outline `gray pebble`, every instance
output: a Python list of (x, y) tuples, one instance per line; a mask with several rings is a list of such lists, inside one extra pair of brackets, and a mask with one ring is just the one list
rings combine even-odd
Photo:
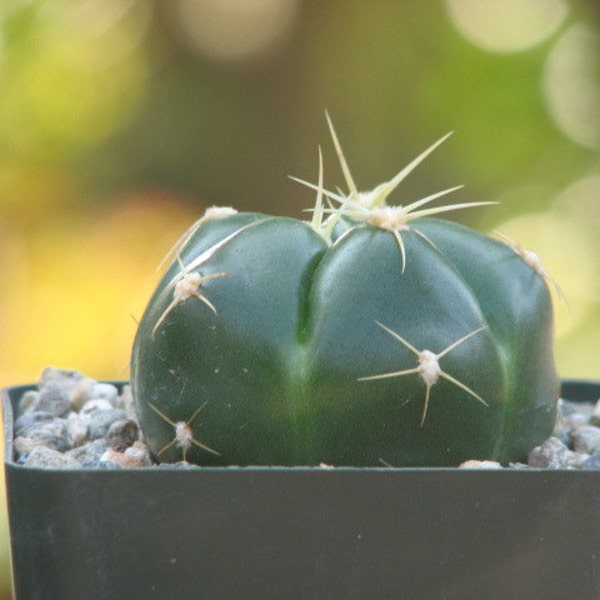
[(593, 408), (592, 413), (590, 417), (590, 424), (600, 427), (600, 400), (598, 400)]
[(583, 461), (581, 465), (581, 469), (600, 469), (600, 452), (596, 452), (596, 453), (590, 456)]
[(98, 439), (87, 443), (79, 447), (69, 450), (66, 454), (79, 461), (84, 466), (87, 464), (94, 462), (98, 462), (107, 449), (107, 442), (103, 439)]
[(38, 382), (39, 396), (38, 401), (34, 410), (45, 410), (57, 416), (62, 416), (67, 414), (71, 409), (71, 405), (70, 398), (73, 391), (83, 378), (82, 374), (76, 371), (59, 369), (54, 367), (47, 367), (42, 373)]
[(600, 427), (596, 427), (591, 425), (586, 425), (577, 428), (572, 434), (574, 451), (589, 454), (593, 454), (600, 451)]
[(571, 444), (571, 436), (572, 428), (566, 420), (564, 416), (559, 412), (557, 416), (554, 428), (552, 435), (557, 438), (563, 443), (567, 446)]
[(29, 412), (47, 412), (57, 417), (65, 416), (70, 411), (70, 404), (64, 389), (58, 384), (50, 382), (43, 390), (27, 392), (23, 397), (19, 405), (19, 412), (22, 414)]
[(585, 402), (577, 402), (564, 399), (560, 399), (558, 404), (558, 408), (561, 414), (566, 417), (573, 415), (583, 415), (588, 418), (592, 413), (593, 409), (593, 405), (589, 403)]
[(39, 389), (41, 390), (49, 384), (59, 382), (64, 388), (68, 387), (72, 390), (76, 387), (79, 381), (85, 377), (77, 371), (58, 368), (53, 366), (49, 366), (44, 368), (37, 383)]
[(569, 458), (570, 451), (566, 445), (556, 438), (551, 437), (542, 444), (530, 451), (528, 458), (528, 464), (534, 468), (557, 469), (562, 468), (566, 468)]
[(78, 414), (81, 418), (89, 420), (95, 413), (102, 411), (109, 411), (114, 409), (110, 402), (104, 399), (95, 399), (87, 402), (82, 406)]
[(66, 416), (71, 411), (71, 407), (68, 389), (62, 387), (60, 383), (53, 383), (48, 385), (40, 391), (38, 399), (34, 410), (48, 411), (58, 417)]
[(567, 459), (566, 468), (576, 469), (580, 469), (585, 460), (589, 458), (589, 454), (580, 452), (577, 452), (569, 450), (567, 454)]
[(101, 438), (104, 438), (107, 434), (110, 428), (116, 421), (127, 420), (127, 416), (124, 411), (117, 409), (112, 409), (108, 410), (98, 410), (91, 413), (86, 420), (88, 424), (88, 436), (90, 440)]
[(130, 418), (137, 420), (137, 416), (134, 404), (130, 385), (125, 385), (122, 390), (117, 402), (117, 408), (123, 409), (127, 413)]
[(22, 396), (19, 402), (19, 415), (28, 412), (32, 412), (36, 409), (32, 408), (39, 402), (39, 390), (29, 390)]
[(76, 468), (80, 468), (81, 464), (76, 459), (56, 450), (43, 446), (37, 446), (24, 458), (23, 463), (25, 466), (32, 467), (56, 469)]
[(31, 427), (41, 425), (52, 421), (56, 418), (52, 414), (40, 411), (33, 412), (28, 412), (18, 417), (14, 423), (14, 434), (18, 436)]
[(35, 446), (44, 446), (62, 452), (69, 450), (72, 446), (72, 441), (66, 425), (66, 420), (58, 418), (44, 412), (36, 412), (34, 413), (27, 413), (19, 418), (15, 423), (15, 434), (17, 437), (26, 438)]
[(577, 413), (575, 414), (571, 414), (563, 417), (562, 420), (563, 425), (569, 430), (573, 430), (577, 428), (589, 424), (589, 415), (585, 413)]
[(137, 424), (134, 420), (125, 418), (112, 422), (105, 436), (109, 447), (120, 452), (122, 452), (131, 446), (138, 438), (139, 428)]

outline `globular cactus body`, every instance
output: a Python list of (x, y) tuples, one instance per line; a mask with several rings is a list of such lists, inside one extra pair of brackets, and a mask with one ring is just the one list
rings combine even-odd
[(551, 298), (545, 280), (509, 246), (459, 225), (425, 216), (392, 229), (353, 219), (357, 214), (344, 203), (339, 211), (323, 209), (319, 198), (315, 210), (335, 223), (325, 228), (293, 219), (230, 211), (203, 220), (184, 240), (158, 286), (139, 325), (132, 356), (132, 387), (137, 411), (147, 441), (162, 461), (188, 460), (205, 465), (261, 465), (434, 466), (455, 465), (467, 459), (521, 460), (552, 431), (558, 387), (553, 357)]

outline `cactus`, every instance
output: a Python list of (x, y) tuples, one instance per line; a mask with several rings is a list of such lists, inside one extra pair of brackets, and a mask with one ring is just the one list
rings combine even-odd
[(182, 238), (140, 321), (133, 349), (131, 379), (135, 405), (146, 440), (160, 461), (188, 461), (204, 465), (452, 466), (468, 459), (493, 459), (505, 463), (524, 459), (529, 450), (552, 433), (559, 386), (554, 364), (552, 303), (545, 271), (512, 245), (431, 215), (485, 203), (456, 204), (432, 207), (429, 203), (457, 188), (446, 190), (405, 206), (387, 204), (387, 199), (404, 177), (446, 138), (440, 140), (389, 181), (366, 193), (358, 192), (330, 121), (332, 136), (348, 188), (348, 195), (324, 190), (322, 160), (316, 186), (317, 197), (311, 221), (211, 208)]

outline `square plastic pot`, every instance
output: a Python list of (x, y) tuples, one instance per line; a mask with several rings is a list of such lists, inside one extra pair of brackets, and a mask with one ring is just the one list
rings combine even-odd
[[(234, 600), (363, 600), (434, 599), (455, 600), (557, 599), (598, 600), (600, 596), (600, 471), (409, 469), (234, 468), (117, 470), (48, 470), (23, 467), (13, 461), (13, 412), (22, 394), (33, 386), (19, 386), (2, 391), (6, 442), (5, 462), (15, 594), (18, 600), (171, 599)], [(563, 398), (594, 401), (600, 397), (600, 382), (564, 382)]]

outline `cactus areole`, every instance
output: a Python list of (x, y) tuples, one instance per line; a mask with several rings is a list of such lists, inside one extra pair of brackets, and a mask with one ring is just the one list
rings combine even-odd
[(504, 463), (521, 460), (552, 432), (559, 387), (553, 356), (553, 312), (546, 272), (528, 263), (511, 245), (430, 215), (467, 206), (460, 204), (432, 207), (428, 204), (451, 189), (404, 206), (387, 204), (387, 198), (401, 180), (443, 140), (428, 149), (391, 180), (367, 193), (358, 192), (330, 122), (333, 138), (349, 190), (346, 196), (323, 189), (321, 164), (317, 194), (311, 221), (211, 208), (181, 239), (139, 325), (132, 356), (132, 392), (145, 438), (161, 462), (187, 461), (203, 465), (454, 466), (467, 459), (493, 459)]

